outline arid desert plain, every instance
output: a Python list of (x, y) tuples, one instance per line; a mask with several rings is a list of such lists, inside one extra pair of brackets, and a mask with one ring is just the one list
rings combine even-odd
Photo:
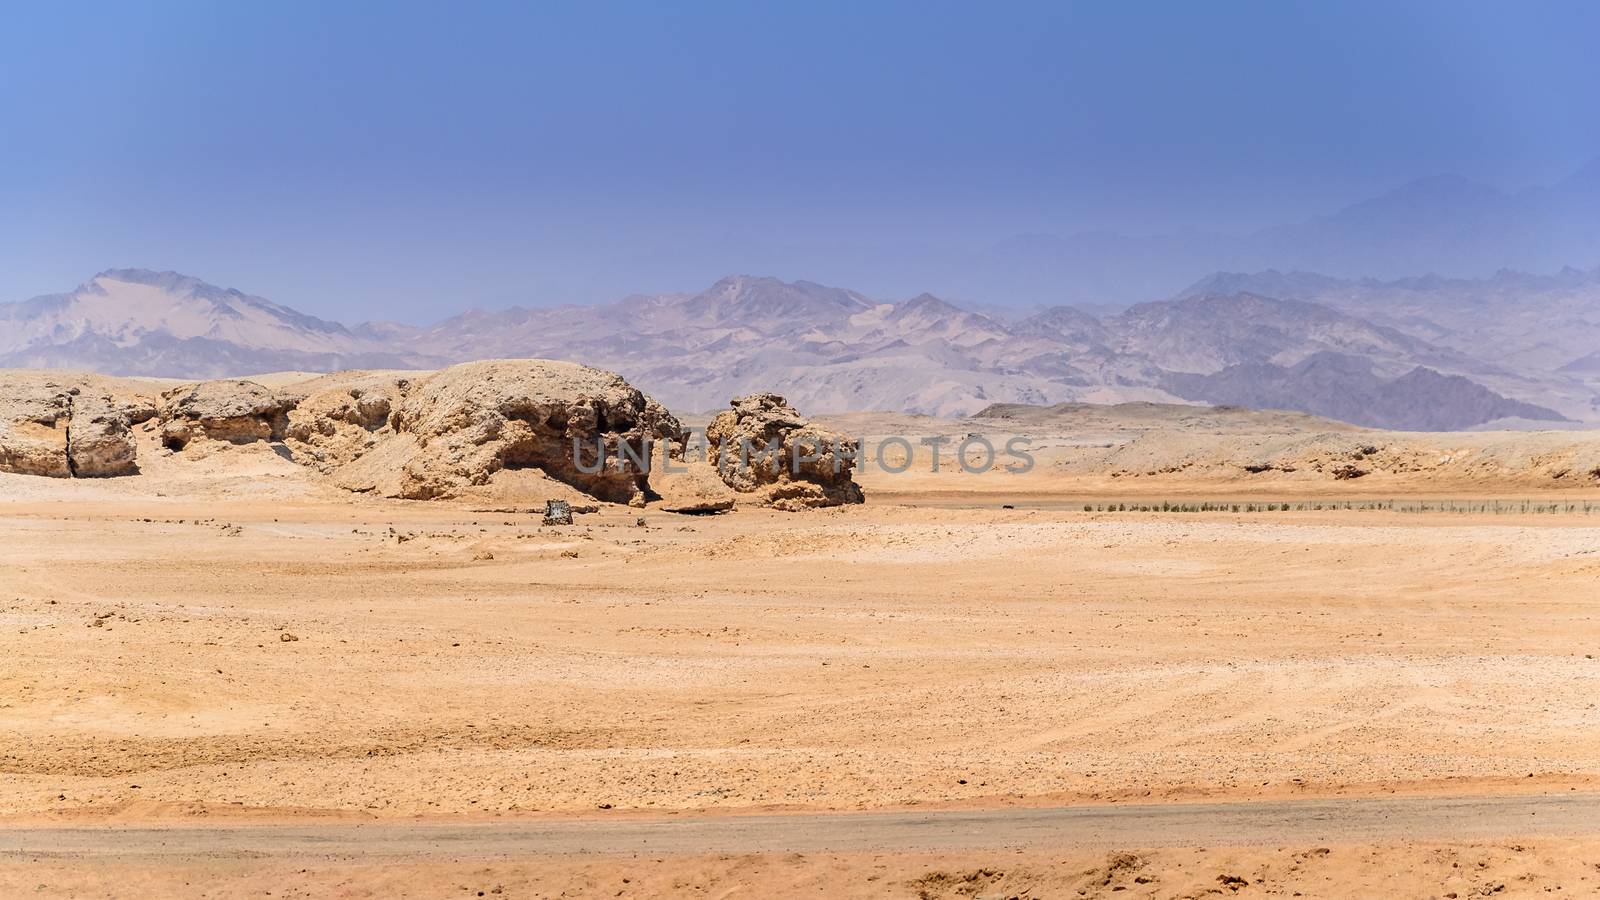
[[(816, 420), (838, 434), (1028, 436), (1038, 464), (1027, 474), (930, 467), (855, 471), (865, 502), (789, 509), (754, 503), (675, 514), (654, 499), (591, 502), (530, 466), (509, 465), (459, 490), (386, 489), (333, 428), (220, 439), (172, 431), (173, 399), (162, 416), (129, 418), (138, 474), (101, 478), (0, 475), (0, 897), (774, 897), (1592, 896), (1600, 892), (1600, 436), (1596, 432), (1412, 434), (1366, 431), (1300, 415), (1150, 406), (1002, 410), (967, 421), (857, 414)], [(363, 430), (392, 429), (417, 392), (406, 385)], [(176, 391), (174, 384), (95, 381), (76, 394)], [(580, 502), (573, 524), (544, 524), (544, 496)], [(375, 445), (369, 457), (400, 470), (399, 451)], [(37, 392), (50, 375), (13, 376)]]

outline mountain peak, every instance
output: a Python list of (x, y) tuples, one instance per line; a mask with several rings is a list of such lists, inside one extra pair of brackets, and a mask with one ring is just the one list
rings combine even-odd
[(746, 290), (763, 286), (782, 286), (786, 284), (775, 277), (767, 276), (754, 276), (746, 274), (730, 274), (719, 279), (703, 293), (738, 293)]
[(197, 377), (291, 368), (322, 370), (352, 365), (393, 365), (404, 360), (368, 337), (358, 336), (345, 327), (233, 289), (224, 289), (176, 271), (139, 268), (113, 268), (102, 271), (74, 291), (0, 307), (0, 318), (7, 318), (8, 328), (0, 337), (0, 357), (22, 365), (65, 365), (119, 374), (153, 374)]
[(224, 313), (236, 304), (271, 309), (284, 316), (299, 317), (304, 315), (260, 298), (249, 296), (235, 289), (219, 287), (196, 277), (169, 270), (156, 270), (141, 268), (112, 268), (96, 274), (84, 288), (97, 293), (106, 294), (104, 282), (108, 282), (152, 288), (175, 299), (184, 298), (207, 302)]
[(106, 278), (133, 283), (143, 283), (187, 279), (191, 277), (171, 270), (156, 270), (139, 267), (108, 268), (96, 274), (95, 278)]
[(171, 290), (204, 288), (220, 292), (224, 290), (198, 278), (169, 270), (154, 270), (142, 268), (113, 268), (97, 273), (92, 280), (97, 281), (103, 279), (132, 284), (137, 284)]
[(975, 325), (981, 325), (994, 330), (1004, 330), (1000, 325), (986, 316), (963, 309), (928, 292), (924, 292), (910, 299), (893, 305), (893, 309), (889, 316), (890, 321), (900, 321), (912, 318), (928, 321), (938, 321), (964, 322)]
[(960, 311), (957, 307), (928, 292), (924, 292), (901, 304), (902, 308), (909, 309), (934, 309), (952, 311)]
[(738, 321), (742, 325), (764, 326), (781, 323), (810, 324), (835, 321), (869, 308), (873, 305), (859, 293), (802, 280), (790, 283), (768, 276), (730, 275), (719, 280), (705, 291), (688, 299), (686, 307), (692, 314), (722, 323)]
[(1103, 323), (1094, 315), (1071, 305), (1058, 305), (1043, 310), (1019, 322), (1013, 330), (1018, 334), (1050, 337), (1057, 340), (1098, 342), (1106, 340), (1107, 333)]

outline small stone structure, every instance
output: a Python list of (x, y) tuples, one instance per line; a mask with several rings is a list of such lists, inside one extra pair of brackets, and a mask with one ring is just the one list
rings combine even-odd
[(562, 500), (547, 500), (542, 524), (547, 526), (560, 525), (570, 525), (574, 523), (573, 512), (569, 502)]

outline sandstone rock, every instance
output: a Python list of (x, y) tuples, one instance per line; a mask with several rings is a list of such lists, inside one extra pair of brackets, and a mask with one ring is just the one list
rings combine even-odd
[(136, 415), (150, 401), (133, 396), (115, 401), (94, 376), (44, 377), (31, 373), (16, 373), (0, 382), (0, 471), (61, 478), (123, 475), (137, 472), (135, 442), (129, 426), (129, 415)]
[[(336, 484), (412, 500), (451, 497), (488, 484), (500, 471), (531, 468), (601, 500), (642, 504), (648, 499), (648, 475), (642, 466), (624, 464), (623, 447), (643, 461), (651, 443), (666, 438), (681, 440), (683, 430), (671, 413), (614, 374), (571, 363), (540, 360), (508, 360), (468, 363), (423, 376), (367, 382), (342, 396), (311, 394), (298, 408), (289, 428), (290, 448), (328, 467)], [(607, 465), (596, 466), (602, 447)]]
[(157, 417), (159, 413), (159, 408), (155, 400), (149, 397), (136, 396), (114, 396), (110, 398), (129, 426), (142, 424)]
[(70, 477), (71, 472), (67, 462), (65, 429), (51, 424), (25, 420), (20, 422), (0, 423), (0, 472), (63, 478)]
[(310, 393), (289, 412), (285, 438), (297, 462), (315, 467), (326, 473), (351, 463), (370, 452), (379, 441), (396, 433), (389, 426), (390, 414), (413, 385), (412, 377), (367, 376)]
[(4, 393), (0, 400), (0, 471), (22, 474), (64, 478), (72, 476), (67, 454), (67, 440), (70, 404), (70, 396), (53, 384), (48, 387), (9, 383), (0, 386)]
[(288, 423), (288, 412), (297, 405), (299, 398), (282, 395), (254, 382), (238, 380), (204, 382), (165, 392), (158, 413), (163, 422), (162, 443), (172, 450), (183, 450), (192, 440), (205, 439), (239, 444), (282, 439)]
[(711, 514), (733, 509), (739, 496), (721, 478), (716, 467), (696, 452), (684, 454), (681, 447), (671, 448), (680, 452), (671, 453), (667, 442), (658, 442), (652, 449), (651, 469), (649, 481), (651, 489), (659, 499), (660, 508), (669, 512), (689, 514)]
[(707, 436), (717, 469), (724, 484), (760, 505), (789, 510), (864, 502), (863, 493), (850, 474), (860, 447), (854, 440), (813, 427), (780, 396), (773, 394), (760, 394), (734, 399), (731, 409), (717, 414), (707, 428)]
[(850, 477), (855, 443), (811, 427), (781, 398), (770, 394), (742, 398), (711, 424), (709, 447), (686, 458), (681, 450), (686, 433), (670, 412), (614, 374), (571, 363), (537, 360), (471, 362), (434, 372), (348, 373), (324, 376), (281, 390), (241, 379), (193, 383), (166, 392), (154, 401), (139, 392), (140, 383), (88, 375), (10, 372), (0, 384), (0, 471), (68, 477), (132, 474), (138, 472), (136, 425), (148, 422), (143, 431), (159, 430), (161, 444), (177, 454), (199, 441), (233, 444), (281, 442), (276, 452), (350, 490), (408, 499), (463, 497), (515, 500), (560, 497), (574, 503), (592, 498), (685, 513), (712, 513), (730, 509), (739, 501), (789, 510), (861, 501), (861, 493)]
[(137, 446), (129, 422), (127, 407), (106, 396), (79, 395), (72, 401), (67, 447), (68, 462), (75, 477), (106, 477), (137, 474)]

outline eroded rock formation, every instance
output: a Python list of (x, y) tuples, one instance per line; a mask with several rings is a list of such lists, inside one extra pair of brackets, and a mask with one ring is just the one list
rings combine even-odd
[(760, 505), (789, 510), (864, 502), (862, 493), (851, 474), (860, 448), (857, 441), (813, 427), (783, 397), (769, 393), (737, 398), (707, 426), (707, 439), (721, 478), (730, 488)]
[(298, 404), (298, 397), (285, 396), (254, 382), (237, 380), (203, 382), (170, 391), (162, 395), (159, 414), (163, 422), (162, 443), (170, 449), (181, 450), (196, 438), (239, 444), (282, 439), (287, 426), (287, 413)]
[(0, 471), (54, 477), (71, 477), (66, 455), (67, 421), (70, 397), (64, 388), (56, 384), (38, 385), (21, 382), (8, 382), (0, 386), (5, 391), (0, 403)]
[[(288, 415), (285, 437), (296, 461), (330, 474), (367, 456), (378, 442), (396, 433), (390, 425), (391, 414), (413, 384), (413, 377), (373, 375), (347, 380), (336, 376), (306, 385), (309, 392)], [(336, 382), (326, 386), (319, 384), (324, 380)]]
[(110, 396), (82, 394), (73, 397), (67, 435), (67, 460), (75, 477), (107, 477), (133, 474), (138, 471), (136, 443), (131, 426), (137, 423), (143, 410), (130, 411), (128, 407), (117, 403)]
[[(536, 360), (472, 362), (421, 377), (376, 378), (311, 394), (290, 417), (288, 445), (345, 487), (409, 499), (448, 497), (487, 483), (497, 471), (530, 467), (602, 500), (643, 504), (651, 497), (645, 467), (623, 464), (625, 446), (636, 459), (647, 460), (651, 441), (682, 438), (682, 428), (667, 410), (612, 373), (570, 363)], [(602, 447), (608, 462), (597, 466)]]
[(131, 427), (155, 414), (153, 403), (139, 395), (116, 397), (93, 377), (56, 378), (33, 373), (13, 373), (0, 379), (0, 471), (51, 477), (105, 477), (137, 473), (137, 447)]
[(312, 379), (285, 390), (245, 380), (205, 381), (168, 390), (155, 401), (97, 376), (52, 377), (33, 373), (8, 386), (0, 406), (0, 471), (61, 477), (135, 474), (140, 430), (157, 455), (204, 455), (222, 446), (272, 443), (276, 452), (350, 490), (406, 499), (458, 498), (478, 488), (507, 489), (496, 473), (528, 468), (598, 499), (692, 513), (719, 512), (742, 502), (789, 510), (861, 501), (861, 492), (851, 479), (855, 442), (810, 427), (782, 398), (770, 394), (741, 398), (711, 424), (707, 454), (684, 453), (685, 431), (669, 411), (615, 374), (572, 363), (536, 360), (471, 362), (430, 373), (348, 373)]

